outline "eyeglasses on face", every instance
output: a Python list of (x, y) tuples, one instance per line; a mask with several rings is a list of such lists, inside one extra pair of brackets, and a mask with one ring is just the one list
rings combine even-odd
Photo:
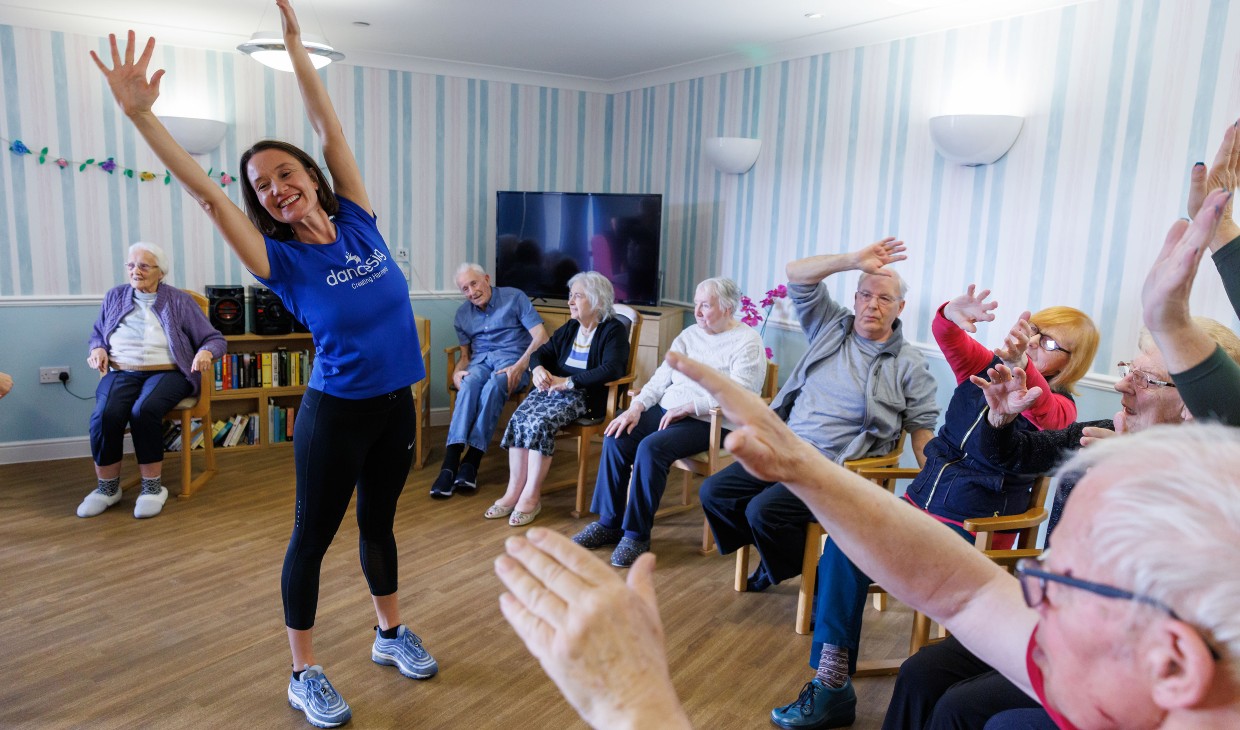
[(1156, 378), (1147, 372), (1134, 367), (1131, 362), (1121, 362), (1117, 365), (1121, 379), (1125, 378), (1129, 378), (1136, 388), (1143, 389), (1155, 389), (1168, 387), (1172, 388), (1176, 387), (1174, 383)]
[(856, 298), (861, 302), (868, 305), (871, 301), (876, 300), (879, 308), (887, 308), (894, 304), (898, 299), (889, 295), (874, 295), (872, 292), (861, 290), (856, 291)]
[(1033, 336), (1036, 340), (1031, 338), (1030, 345), (1035, 347), (1039, 347), (1047, 352), (1054, 352), (1058, 351), (1070, 356), (1072, 352), (1066, 349), (1055, 339), (1041, 332), (1039, 328), (1031, 323), (1031, 327), (1033, 330)]
[[(1040, 558), (1024, 558), (1016, 562), (1015, 571), (1021, 586), (1023, 596), (1028, 607), (1035, 609), (1046, 602), (1047, 587), (1049, 583), (1056, 583), (1112, 599), (1132, 601), (1152, 607), (1165, 613), (1172, 619), (1190, 625), (1177, 614), (1175, 610), (1160, 600), (1110, 585), (1080, 579), (1046, 570), (1041, 568), (1046, 552)], [(1194, 627), (1217, 662), (1221, 657), (1201, 628)]]
[(131, 271), (136, 268), (143, 273), (149, 272), (150, 270), (159, 268), (159, 266), (145, 263), (140, 263), (136, 264), (132, 262), (127, 262), (125, 266), (127, 270)]

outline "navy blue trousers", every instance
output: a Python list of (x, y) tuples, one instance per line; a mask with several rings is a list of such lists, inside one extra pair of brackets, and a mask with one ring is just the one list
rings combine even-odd
[(774, 584), (801, 573), (806, 524), (813, 519), (810, 510), (782, 484), (761, 480), (751, 475), (737, 462), (703, 481), (699, 498), (721, 554), (727, 554), (750, 544), (755, 546), (769, 575)]
[(193, 387), (179, 370), (164, 371), (111, 371), (104, 375), (97, 386), (95, 408), (88, 423), (93, 462), (100, 467), (110, 465), (122, 460), (125, 426), (129, 426), (138, 464), (162, 463), (164, 452), (162, 440), (163, 430), (163, 417), (179, 402), (193, 392)]
[[(666, 411), (658, 404), (642, 413), (632, 432), (615, 437), (605, 436), (591, 508), (600, 517), (599, 522), (610, 529), (623, 528), (627, 537), (640, 541), (649, 541), (654, 517), (665, 489), (669, 470), (674, 461), (706, 450), (709, 446), (710, 424), (692, 417), (681, 419), (661, 431), (657, 428)], [(632, 488), (626, 505), (625, 494), (632, 476)]]

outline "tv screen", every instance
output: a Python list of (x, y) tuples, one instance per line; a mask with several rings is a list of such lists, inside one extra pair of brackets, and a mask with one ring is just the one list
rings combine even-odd
[(567, 299), (569, 279), (578, 272), (593, 270), (605, 275), (613, 284), (617, 303), (656, 305), (658, 301), (662, 197), (658, 194), (622, 194), (498, 191), (497, 196), (496, 285), (519, 288), (532, 298)]

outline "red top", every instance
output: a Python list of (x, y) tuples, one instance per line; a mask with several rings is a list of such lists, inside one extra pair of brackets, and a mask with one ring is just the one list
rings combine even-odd
[[(994, 353), (979, 343), (943, 314), (946, 303), (937, 310), (932, 325), (932, 331), (937, 343), (954, 372), (958, 385), (990, 364), (994, 357)], [(1040, 430), (1055, 430), (1065, 428), (1076, 421), (1077, 413), (1075, 403), (1066, 396), (1052, 392), (1045, 378), (1029, 359), (1026, 368), (1026, 384), (1028, 388), (1041, 387), (1042, 394), (1035, 403), (1020, 414)]]
[(1033, 660), (1033, 653), (1037, 646), (1037, 628), (1030, 637), (1027, 649), (1026, 660), (1027, 670), (1031, 685), (1039, 701), (1053, 722), (1062, 730), (1076, 730), (1075, 726), (1059, 712), (1048, 704), (1044, 689), (1044, 679), (1040, 669)]

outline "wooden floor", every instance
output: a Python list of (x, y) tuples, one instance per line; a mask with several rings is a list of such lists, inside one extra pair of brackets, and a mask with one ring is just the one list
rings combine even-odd
[[(190, 501), (170, 499), (161, 516), (140, 522), (132, 517), (134, 490), (99, 518), (78, 519), (74, 509), (94, 483), (88, 458), (0, 467), (0, 726), (54, 728), (310, 727), (285, 701), (289, 661), (278, 581), (294, 508), (291, 448), (220, 453), (221, 473)], [(324, 563), (317, 623), (317, 653), (333, 682), (354, 709), (353, 728), (575, 728), (584, 726), (504, 621), (498, 609), (500, 586), (491, 565), (513, 528), (480, 515), (501, 492), (507, 469), (498, 448), (483, 464), (479, 495), (435, 502), (426, 495), (438, 462), (411, 474), (396, 518), (404, 618), (438, 660), (442, 671), (430, 681), (412, 681), (368, 659), (375, 619), (356, 553), (357, 529), (350, 513)], [(657, 584), (674, 680), (696, 728), (767, 728), (770, 707), (792, 701), (811, 674), (806, 664), (810, 639), (793, 633), (797, 579), (755, 595), (732, 591), (732, 558), (699, 555), (701, 512), (697, 509), (658, 521), (652, 537), (659, 560)], [(896, 603), (882, 615), (867, 607), (863, 657), (901, 656), (907, 645), (911, 613)], [(879, 728), (893, 679), (858, 680), (858, 728)], [(536, 524), (571, 534), (588, 522), (571, 518), (572, 491), (549, 494)], [(574, 460), (566, 448), (551, 477), (566, 476)], [(170, 491), (178, 488), (170, 461)]]

